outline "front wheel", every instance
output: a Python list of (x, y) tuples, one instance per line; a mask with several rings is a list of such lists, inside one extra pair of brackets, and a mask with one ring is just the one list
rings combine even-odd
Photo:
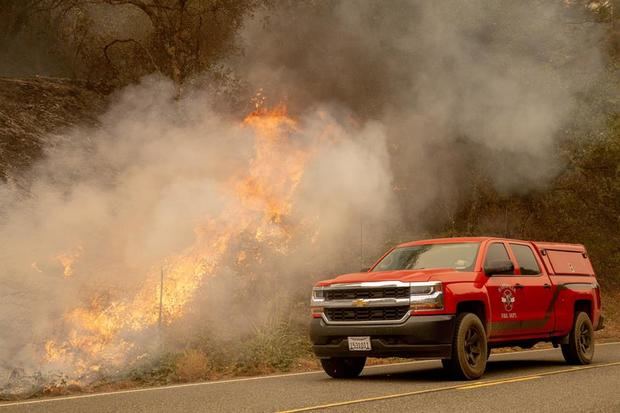
[(320, 359), (322, 367), (327, 374), (333, 378), (356, 378), (362, 371), (366, 361), (366, 357), (334, 357), (332, 358)]
[[(451, 359), (441, 359), (441, 363), (444, 369), (445, 369), (449, 371), (451, 367), (450, 360)], [(489, 358), (491, 353), (491, 349), (489, 348), (487, 348), (487, 357), (486, 355), (487, 362)]]
[(569, 335), (568, 344), (561, 344), (562, 353), (566, 361), (570, 364), (583, 365), (591, 363), (594, 353), (594, 348), (593, 327), (589, 316), (584, 312), (580, 312), (575, 315), (573, 327)]
[(458, 315), (456, 320), (455, 331), (452, 346), (452, 350), (451, 359), (442, 359), (442, 365), (454, 376), (460, 379), (465, 379), (469, 380), (476, 379), (482, 376), (485, 370), (488, 356), (488, 352), (486, 334), (481, 320), (474, 313), (463, 313)]

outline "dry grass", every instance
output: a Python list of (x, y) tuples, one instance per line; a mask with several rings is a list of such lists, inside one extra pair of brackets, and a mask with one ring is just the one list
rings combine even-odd
[(189, 349), (179, 356), (175, 364), (175, 372), (179, 381), (187, 382), (194, 381), (204, 380), (209, 377), (211, 369), (207, 355), (202, 352), (202, 351), (194, 349)]
[(0, 78), (0, 180), (6, 180), (9, 176), (18, 177), (43, 155), (44, 149), (54, 144), (53, 134), (76, 125), (93, 125), (97, 123), (97, 117), (105, 109), (107, 102), (105, 91), (78, 81), (63, 79), (39, 77), (23, 79)]

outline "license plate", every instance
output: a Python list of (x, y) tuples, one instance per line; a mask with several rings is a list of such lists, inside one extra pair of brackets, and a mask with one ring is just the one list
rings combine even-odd
[(348, 345), (350, 351), (371, 351), (371, 344), (370, 337), (366, 336), (364, 337), (348, 337)]

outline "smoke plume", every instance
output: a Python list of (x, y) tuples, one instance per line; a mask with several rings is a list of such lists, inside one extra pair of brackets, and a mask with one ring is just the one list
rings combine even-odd
[[(65, 372), (72, 379), (124, 364), (152, 347), (159, 318), (160, 272), (164, 271), (163, 320), (167, 324), (197, 310), (191, 304), (203, 294), (218, 300), (218, 308), (203, 312), (225, 321), (229, 334), (243, 334), (248, 327), (242, 304), (256, 301), (271, 305), (271, 295), (298, 282), (302, 271), (306, 289), (321, 270), (330, 270), (343, 262), (341, 246), (357, 230), (360, 220), (377, 221), (394, 214), (389, 163), (383, 128), (376, 123), (350, 123), (318, 108), (292, 119), (281, 109), (260, 108), (245, 121), (215, 110), (207, 92), (194, 91), (177, 100), (175, 86), (163, 78), (152, 77), (119, 93), (96, 129), (70, 131), (32, 171), (33, 180), (27, 194), (8, 185), (2, 187), (0, 238), (4, 247), (0, 256), (3, 309), (0, 324), (4, 333), (0, 342), (0, 354), (5, 368)], [(218, 282), (222, 297), (216, 298), (209, 288), (209, 278), (223, 278)], [(255, 324), (261, 319), (262, 304), (254, 304)], [(239, 316), (229, 314), (233, 307)]]
[(325, 2), (321, 8), (312, 2), (291, 2), (275, 16), (269, 16), (266, 30), (260, 18), (244, 32), (245, 55), (237, 65), (250, 83), (288, 99), (293, 108), (306, 108), (325, 101), (348, 108), (361, 117), (379, 120), (386, 129), (396, 181), (410, 192), (402, 199), (407, 213), (414, 217), (430, 203), (449, 202), (463, 182), (463, 177), (475, 168), (491, 176), (497, 189), (503, 192), (522, 192), (543, 187), (562, 167), (557, 161), (557, 143), (561, 140), (563, 127), (574, 113), (580, 96), (587, 93), (599, 78), (602, 68), (599, 46), (602, 30), (596, 23), (589, 23), (582, 6), (571, 2), (529, 1), (451, 1), (433, 2), (396, 0), (389, 3), (378, 1), (350, 2)]

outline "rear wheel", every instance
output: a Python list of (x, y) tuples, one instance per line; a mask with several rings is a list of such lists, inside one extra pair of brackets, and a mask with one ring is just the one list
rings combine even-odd
[(593, 358), (594, 352), (594, 348), (593, 327), (590, 319), (587, 313), (583, 312), (575, 313), (574, 323), (569, 336), (568, 344), (561, 344), (562, 353), (566, 361), (570, 364), (574, 364), (581, 365), (590, 364)]
[(353, 378), (359, 376), (363, 369), (366, 361), (366, 357), (334, 357), (332, 358), (320, 359), (322, 367), (328, 375), (334, 378)]
[(485, 371), (488, 354), (486, 335), (484, 328), (480, 319), (474, 313), (462, 313), (457, 316), (452, 346), (452, 353), (450, 359), (442, 359), (442, 365), (454, 376), (460, 379), (466, 379), (468, 380), (480, 378)]

